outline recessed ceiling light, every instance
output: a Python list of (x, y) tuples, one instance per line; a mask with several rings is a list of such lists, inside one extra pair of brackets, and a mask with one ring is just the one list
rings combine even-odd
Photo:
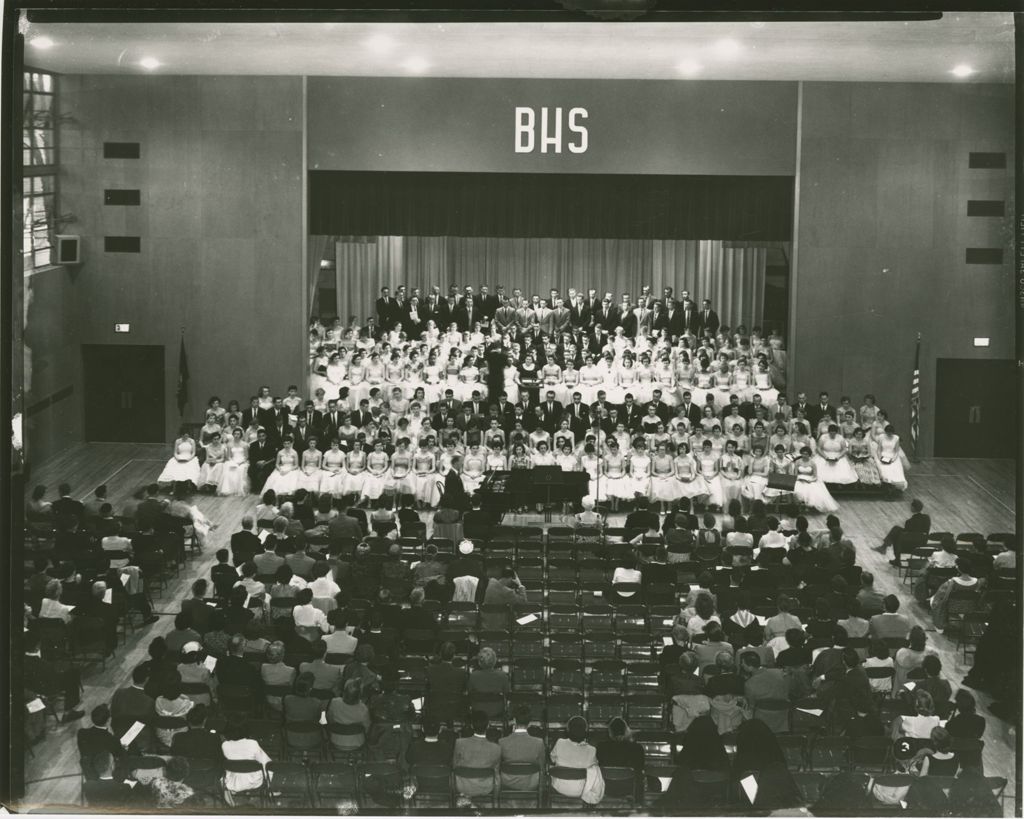
[(693, 77), (700, 73), (702, 66), (697, 62), (693, 60), (684, 60), (677, 64), (677, 69), (679, 73), (685, 77)]
[(151, 57), (147, 57), (140, 60), (139, 65), (147, 70), (153, 70), (159, 67), (162, 64), (156, 59)]
[(379, 33), (373, 35), (367, 39), (366, 46), (372, 51), (379, 54), (385, 54), (391, 51), (396, 45), (394, 38), (387, 34), (383, 33)]
[(50, 38), (41, 36), (32, 38), (29, 42), (30, 45), (35, 48), (44, 50), (53, 47), (54, 43)]
[(418, 74), (424, 73), (430, 66), (429, 62), (425, 59), (421, 57), (410, 57), (401, 64), (408, 72)]
[(959, 78), (965, 78), (975, 73), (975, 70), (970, 65), (964, 64), (959, 64), (952, 69), (950, 73)]
[(732, 57), (737, 55), (741, 50), (741, 44), (737, 41), (730, 38), (717, 41), (714, 47), (715, 51), (719, 56), (726, 57)]

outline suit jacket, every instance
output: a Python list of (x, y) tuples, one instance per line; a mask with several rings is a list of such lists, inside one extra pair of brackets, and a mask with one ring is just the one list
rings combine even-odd
[(261, 410), (258, 408), (249, 407), (241, 412), (241, 426), (246, 430), (250, 425), (254, 419), (259, 425), (260, 421), (260, 414)]
[(84, 504), (69, 497), (62, 497), (52, 503), (52, 508), (53, 514), (57, 517), (72, 517), (78, 519), (83, 517), (85, 510)]
[(258, 696), (262, 690), (262, 680), (260, 669), (240, 657), (230, 655), (219, 660), (214, 672), (219, 685), (243, 686), (255, 692)]
[[(541, 738), (532, 736), (524, 731), (516, 731), (499, 740), (500, 759), (502, 763), (530, 763), (537, 764), (543, 770), (545, 759), (545, 747), (544, 742)], [(522, 776), (502, 774), (501, 780), (503, 787), (515, 790), (531, 790), (537, 787), (538, 776)]]
[(807, 412), (807, 419), (812, 425), (811, 435), (816, 434), (816, 428), (818, 424), (826, 415), (834, 421), (836, 421), (837, 417), (836, 409), (830, 404), (823, 410), (820, 404), (808, 405)]
[(308, 410), (303, 409), (299, 413), (300, 424), (303, 420), (310, 430), (319, 437), (324, 427), (324, 420), (325, 414), (317, 410)]
[(618, 419), (625, 424), (627, 430), (633, 431), (638, 428), (640, 421), (644, 414), (638, 403), (634, 402), (631, 406), (624, 404), (618, 408)]
[(701, 328), (700, 316), (696, 306), (692, 302), (688, 302), (680, 307), (680, 311), (682, 314), (682, 323), (684, 328), (695, 335), (699, 335)]
[(680, 403), (679, 408), (684, 410), (684, 415), (689, 421), (692, 428), (696, 428), (699, 424), (702, 416), (701, 411), (697, 404), (691, 402), (688, 407), (685, 407)]
[(871, 637), (882, 639), (891, 638), (906, 639), (910, 629), (910, 623), (907, 617), (898, 613), (894, 614), (883, 613), (870, 617), (869, 622), (869, 633)]
[(630, 308), (624, 311), (619, 307), (619, 313), (618, 324), (623, 327), (625, 335), (630, 338), (635, 338), (637, 334), (638, 320), (637, 316), (634, 311), (636, 309), (630, 306)]
[(111, 712), (112, 722), (123, 718), (143, 721), (149, 719), (154, 713), (154, 700), (143, 689), (130, 686), (115, 691), (111, 701)]
[(571, 326), (579, 328), (589, 328), (593, 322), (593, 312), (586, 302), (584, 301), (579, 303), (570, 305), (569, 310), (569, 318)]
[(475, 309), (480, 312), (482, 319), (488, 321), (493, 318), (499, 306), (498, 296), (491, 294), (484, 296), (478, 294), (474, 298)]
[(358, 540), (363, 536), (359, 523), (353, 518), (347, 515), (339, 515), (331, 520), (328, 524), (328, 535), (331, 540), (346, 538), (350, 538)]
[[(774, 699), (789, 700), (789, 685), (783, 670), (776, 668), (762, 668), (746, 681), (744, 689), (745, 698), (749, 704), (754, 705), (761, 700)], [(766, 712), (762, 711), (757, 714), (775, 732), (788, 731), (788, 712), (781, 712), (777, 715), (773, 712)]]
[(401, 316), (402, 309), (397, 299), (393, 297), (381, 297), (376, 300), (376, 312), (379, 326), (383, 329), (391, 329)]
[(190, 728), (182, 732), (176, 733), (172, 740), (171, 749), (172, 755), (196, 759), (205, 759), (218, 760), (222, 759), (221, 741), (219, 736), (214, 732), (208, 729)]
[(453, 313), (455, 322), (456, 322), (460, 331), (464, 332), (471, 329), (476, 322), (484, 321), (484, 317), (474, 305), (471, 311), (468, 305), (463, 301), (457, 305)]
[(471, 507), (471, 502), (460, 477), (453, 469), (449, 469), (444, 478), (444, 490), (438, 503), (438, 507), (465, 511)]
[(250, 560), (256, 555), (263, 551), (263, 547), (257, 536), (251, 531), (243, 530), (232, 534), (230, 544), (233, 565), (239, 566), (243, 563)]
[(517, 324), (517, 313), (515, 308), (507, 305), (497, 308), (494, 314), (494, 325), (500, 333), (504, 333)]
[(654, 314), (653, 309), (643, 306), (634, 309), (633, 314), (636, 320), (636, 332), (638, 333), (640, 328), (643, 327), (647, 329), (649, 333), (653, 326), (654, 320)]
[(257, 416), (260, 425), (267, 429), (269, 434), (271, 429), (276, 427), (279, 420), (287, 424), (288, 418), (288, 412), (287, 408), (282, 406), (279, 410), (273, 407), (259, 410)]
[(924, 513), (915, 513), (906, 521), (903, 527), (905, 531), (923, 533), (927, 535), (930, 531), (931, 523), (930, 516)]
[(698, 310), (698, 324), (700, 332), (707, 329), (713, 334), (717, 334), (720, 324), (719, 315), (713, 310)]
[[(496, 771), (500, 763), (501, 751), (498, 744), (490, 741), (484, 737), (474, 736), (456, 739), (452, 762), (453, 768), (461, 767), (492, 768)], [(455, 780), (457, 791), (468, 796), (480, 796), (490, 794), (493, 788), (493, 782), (481, 779), (466, 779), (456, 776)]]
[(549, 402), (545, 400), (538, 405), (541, 409), (543, 414), (542, 428), (546, 431), (552, 433), (558, 429), (563, 412), (563, 408), (560, 402), (557, 401)]

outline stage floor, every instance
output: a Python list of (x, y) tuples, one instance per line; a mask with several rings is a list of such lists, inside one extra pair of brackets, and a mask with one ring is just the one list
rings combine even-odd
[[(902, 602), (901, 612), (927, 629), (929, 644), (939, 653), (944, 673), (956, 689), (969, 668), (954, 641), (934, 631), (929, 617), (888, 563), (889, 557), (873, 550), (891, 526), (908, 518), (910, 498), (921, 498), (936, 531), (989, 533), (1015, 530), (1015, 465), (1011, 460), (929, 459), (916, 463), (908, 473), (909, 488), (899, 500), (839, 498), (843, 530), (857, 547), (858, 564), (874, 574), (879, 592), (897, 594)], [(153, 637), (171, 631), (180, 600), (186, 597), (193, 579), (208, 575), (216, 549), (227, 545), (243, 514), (254, 510), (258, 498), (223, 498), (198, 495), (195, 503), (217, 527), (211, 532), (204, 553), (193, 559), (155, 602), (160, 621), (132, 635), (104, 670), (96, 663), (83, 672), (84, 696), (82, 706), (86, 711), (109, 700), (112, 691), (126, 684), (132, 668), (146, 658), (146, 646)], [(108, 497), (115, 509), (139, 487), (155, 479), (169, 455), (165, 445), (113, 444), (78, 444), (34, 469), (28, 490), (37, 483), (46, 485), (51, 498), (60, 482), (70, 482), (75, 498), (87, 499), (98, 484), (107, 483)], [(87, 718), (76, 724), (53, 728), (25, 762), (28, 787), (21, 811), (43, 806), (77, 804), (80, 796), (79, 765), (74, 734), (89, 723)], [(989, 696), (974, 691), (987, 722), (984, 756), (985, 775), (1007, 777), (1006, 817), (1016, 815), (1017, 729), (988, 713)], [(505, 523), (541, 525), (541, 515), (508, 515)], [(812, 529), (824, 527), (824, 515), (810, 516)], [(622, 525), (624, 512), (610, 518), (610, 525)], [(432, 513), (420, 513), (431, 532)], [(556, 514), (550, 525), (563, 524)]]

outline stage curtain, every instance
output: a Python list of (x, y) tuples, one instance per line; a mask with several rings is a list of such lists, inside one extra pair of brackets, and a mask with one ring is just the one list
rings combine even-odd
[(790, 241), (792, 230), (793, 177), (780, 176), (685, 176), (651, 175), (309, 171), (310, 231), (317, 234), (491, 237), (662, 239), (714, 239), (759, 241)]
[(327, 235), (311, 235), (307, 237), (308, 254), (307, 259), (307, 277), (306, 281), (307, 291), (307, 303), (311, 312), (312, 311), (319, 282), (321, 263), (324, 257), (325, 252), (332, 242), (336, 241), (336, 237)]
[(546, 298), (549, 290), (555, 287), (564, 295), (570, 287), (613, 293), (616, 303), (625, 291), (635, 296), (643, 284), (650, 284), (655, 297), (660, 297), (663, 286), (672, 286), (677, 294), (686, 289), (695, 300), (709, 297), (722, 322), (731, 326), (760, 324), (763, 310), (767, 250), (755, 247), (725, 248), (719, 240), (548, 239), (497, 237), (343, 237), (337, 244), (337, 314), (344, 319), (355, 313), (361, 321), (372, 312), (381, 287), (420, 287), (425, 295), (434, 284), (446, 294), (449, 284), (478, 286), (504, 284), (508, 295), (518, 286), (527, 297), (535, 293)]

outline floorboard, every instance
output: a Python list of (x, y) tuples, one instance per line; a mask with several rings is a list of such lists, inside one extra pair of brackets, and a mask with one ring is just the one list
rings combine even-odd
[[(1015, 478), (1013, 461), (962, 459), (929, 459), (916, 464), (909, 473), (910, 487), (902, 499), (841, 499), (840, 517), (845, 532), (857, 546), (858, 563), (875, 575), (878, 590), (900, 596), (904, 613), (927, 630), (929, 642), (942, 660), (944, 673), (956, 687), (969, 669), (953, 640), (933, 630), (927, 610), (915, 602), (884, 556), (873, 550), (891, 526), (906, 520), (911, 497), (922, 499), (937, 531), (966, 532), (1014, 531), (1015, 525)], [(227, 544), (243, 513), (253, 510), (257, 498), (230, 498), (197, 496), (196, 503), (215, 525), (202, 554), (193, 558), (155, 603), (161, 619), (152, 626), (134, 633), (104, 670), (95, 664), (83, 675), (85, 711), (109, 700), (112, 690), (125, 684), (133, 667), (146, 657), (146, 646), (153, 637), (171, 630), (178, 606), (195, 578), (208, 575), (215, 550)], [(155, 479), (167, 455), (163, 445), (111, 444), (80, 444), (39, 466), (31, 483), (47, 485), (52, 498), (60, 481), (70, 482), (75, 498), (87, 499), (99, 483), (107, 483), (109, 498), (116, 508), (138, 488)], [(78, 759), (74, 739), (79, 724), (54, 728), (26, 761), (26, 776), (30, 783), (23, 808), (48, 804), (74, 804), (79, 798)], [(1008, 778), (1006, 816), (1014, 815), (1016, 787), (1016, 735), (1013, 727), (988, 713), (989, 698), (974, 691), (988, 724), (984, 757), (986, 774)], [(505, 522), (536, 525), (541, 519), (536, 515), (509, 516)], [(810, 516), (812, 528), (824, 527), (824, 515)], [(614, 515), (608, 523), (619, 526), (625, 515)], [(431, 530), (430, 513), (423, 515)], [(552, 525), (564, 522), (556, 515)]]

